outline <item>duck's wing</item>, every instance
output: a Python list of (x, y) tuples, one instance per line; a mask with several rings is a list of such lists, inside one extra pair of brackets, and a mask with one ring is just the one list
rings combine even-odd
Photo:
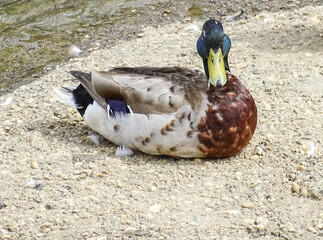
[[(77, 96), (81, 98), (86, 98), (85, 94), (88, 96), (86, 93), (87, 92), (93, 100), (95, 100), (102, 108), (107, 109), (107, 104), (104, 97), (99, 94), (100, 92), (96, 91), (96, 90), (92, 84), (91, 74), (79, 71), (72, 71), (69, 73), (79, 80), (82, 86), (84, 87), (86, 91), (81, 91), (82, 96)], [(75, 94), (81, 94), (76, 92), (74, 88), (70, 88), (62, 87), (65, 93), (72, 92), (70, 93), (74, 92), (74, 98), (76, 98)], [(60, 96), (70, 96), (67, 94), (60, 94)], [(57, 97), (60, 99), (64, 102), (67, 102), (62, 99), (62, 97)], [(76, 104), (76, 107), (79, 107), (76, 102), (74, 105)], [(60, 91), (56, 91), (56, 93), (60, 93)], [(74, 101), (75, 100), (71, 101), (74, 102)]]
[(90, 95), (95, 100), (103, 107), (106, 105), (106, 100), (122, 100), (131, 108), (133, 112), (145, 114), (157, 113), (160, 114), (168, 114), (176, 111), (182, 106), (186, 104), (193, 104), (199, 100), (201, 93), (204, 93), (207, 87), (207, 81), (205, 75), (200, 71), (177, 67), (168, 67), (160, 68), (142, 67), (136, 68), (120, 67), (104, 72), (92, 72), (90, 76), (79, 72), (71, 72), (73, 76), (79, 79)]

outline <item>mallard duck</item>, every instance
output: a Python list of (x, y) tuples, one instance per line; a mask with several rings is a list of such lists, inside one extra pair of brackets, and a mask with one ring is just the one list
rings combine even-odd
[(135, 150), (154, 155), (166, 155), (174, 157), (195, 158), (222, 158), (236, 155), (248, 144), (256, 128), (257, 120), (257, 110), (254, 100), (250, 93), (237, 77), (229, 72), (228, 56), (231, 45), (230, 38), (224, 33), (222, 24), (216, 20), (207, 20), (203, 26), (202, 33), (197, 42), (197, 51), (203, 60), (205, 75), (202, 71), (179, 67), (117, 67), (107, 71), (103, 71), (87, 73), (76, 71), (71, 71), (72, 75), (82, 83), (77, 87), (62, 87), (56, 91), (58, 99), (75, 107), (88, 125), (94, 130), (112, 142), (121, 146), (117, 150), (117, 155), (130, 155)]

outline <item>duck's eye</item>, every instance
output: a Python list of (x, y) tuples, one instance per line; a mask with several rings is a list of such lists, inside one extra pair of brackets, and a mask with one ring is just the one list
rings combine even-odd
[(221, 63), (221, 59), (219, 57), (219, 63)]
[(212, 63), (214, 63), (214, 59), (213, 58), (211, 59)]

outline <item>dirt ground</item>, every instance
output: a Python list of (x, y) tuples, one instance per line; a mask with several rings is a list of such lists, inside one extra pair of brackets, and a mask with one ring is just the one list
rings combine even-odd
[(238, 156), (219, 160), (206, 159), (180, 160), (137, 153), (134, 157), (114, 157), (116, 146), (101, 138), (98, 146), (87, 137), (96, 133), (87, 127), (75, 109), (56, 102), (52, 88), (61, 85), (77, 85), (67, 71), (74, 70), (103, 70), (115, 66), (138, 66), (142, 65), (161, 66), (181, 66), (202, 69), (202, 63), (196, 52), (195, 44), (203, 22), (182, 22), (156, 28), (149, 27), (144, 29), (137, 39), (121, 41), (112, 48), (94, 51), (87, 57), (74, 59), (37, 80), (0, 97), (0, 239), (209, 239), (323, 239), (323, 161), (322, 154), (323, 132), (323, 63), (322, 59), (323, 39), (323, 6), (310, 7), (273, 13), (262, 13), (250, 18), (224, 23), (225, 32), (231, 37), (232, 47), (229, 57), (231, 71), (250, 89), (258, 108), (258, 125), (255, 135), (248, 146)]

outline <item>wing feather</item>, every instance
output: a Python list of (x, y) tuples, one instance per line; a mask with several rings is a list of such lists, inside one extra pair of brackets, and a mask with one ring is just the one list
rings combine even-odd
[(147, 67), (131, 68), (115, 68), (109, 71), (92, 72), (91, 75), (92, 88), (97, 95), (101, 98), (108, 99), (123, 99), (131, 108), (133, 112), (145, 114), (160, 113), (171, 113), (176, 111), (185, 104), (190, 104), (190, 97), (187, 96), (192, 92), (202, 90), (207, 88), (207, 82), (204, 74), (199, 71), (185, 68), (176, 67), (154, 68)]

